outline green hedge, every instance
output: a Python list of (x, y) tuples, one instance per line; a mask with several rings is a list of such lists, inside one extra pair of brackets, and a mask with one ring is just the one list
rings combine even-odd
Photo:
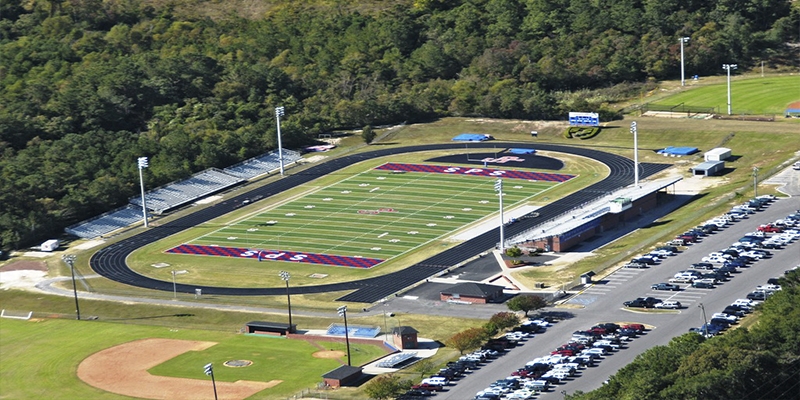
[(601, 127), (570, 127), (565, 131), (564, 136), (567, 138), (579, 138), (583, 140), (591, 138), (595, 136), (600, 133)]

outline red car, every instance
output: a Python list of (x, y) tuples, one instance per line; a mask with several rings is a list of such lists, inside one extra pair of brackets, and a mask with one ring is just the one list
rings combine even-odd
[(434, 385), (423, 383), (420, 384), (412, 386), (412, 389), (421, 390), (425, 390), (433, 392), (439, 391), (443, 390), (443, 386), (439, 385)]
[(637, 331), (641, 333), (641, 331), (642, 333), (645, 329), (644, 325), (640, 324), (627, 324), (629, 325), (624, 325), (623, 328), (632, 329)]
[(762, 225), (758, 227), (758, 231), (769, 233), (778, 233), (782, 232), (782, 228), (772, 224), (768, 224), (766, 225)]

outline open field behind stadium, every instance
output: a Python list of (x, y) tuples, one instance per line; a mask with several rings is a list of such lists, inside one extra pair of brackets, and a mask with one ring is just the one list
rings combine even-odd
[[(731, 101), (733, 114), (773, 114), (782, 115), (790, 103), (800, 101), (800, 75), (767, 77), (743, 77), (732, 74), (731, 81)], [(682, 105), (694, 107), (715, 107), (718, 113), (725, 114), (727, 110), (727, 81), (706, 85), (701, 83), (696, 87), (666, 97), (651, 103), (655, 105), (668, 106)]]

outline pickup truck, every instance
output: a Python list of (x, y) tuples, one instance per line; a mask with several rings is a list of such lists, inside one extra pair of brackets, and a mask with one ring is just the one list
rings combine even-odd
[(651, 289), (660, 290), (680, 291), (680, 286), (678, 285), (667, 283), (658, 283), (651, 285)]

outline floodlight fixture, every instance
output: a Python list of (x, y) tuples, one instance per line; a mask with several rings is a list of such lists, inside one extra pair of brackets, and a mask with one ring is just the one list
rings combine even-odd
[(346, 346), (347, 352), (348, 366), (351, 366), (351, 357), (349, 339), (349, 331), (347, 321), (347, 306), (341, 306), (337, 308), (337, 310), (339, 316), (343, 317), (345, 326), (345, 332)]
[(685, 73), (684, 52), (684, 45), (686, 42), (687, 44), (690, 39), (690, 37), (681, 37), (680, 39), (679, 37), (680, 44), (681, 66), (681, 86), (685, 86)]
[(727, 111), (728, 115), (732, 115), (731, 94), (731, 70), (734, 70), (738, 68), (737, 64), (723, 64), (722, 68), (727, 71)]
[(282, 280), (285, 281), (286, 285), (287, 304), (288, 308), (289, 326), (289, 332), (293, 331), (292, 325), (292, 321), (291, 302), (289, 286), (290, 274), (286, 271), (280, 271), (279, 274)]
[(77, 320), (81, 320), (78, 299), (74, 269), (74, 264), (76, 256), (72, 254), (68, 255), (62, 257), (63, 261), (69, 266), (71, 273), (73, 288), (74, 298), (76, 310), (76, 314)]
[(280, 169), (280, 175), (284, 177), (284, 164), (282, 152), (282, 147), (281, 130), (280, 119), (285, 113), (285, 109), (283, 106), (275, 107), (275, 111), (277, 126), (277, 137), (278, 153)]
[(494, 190), (498, 193), (499, 203), (500, 227), (500, 238), (499, 247), (501, 252), (505, 250), (504, 228), (503, 201), (503, 184), (502, 179), (496, 179), (494, 186)]
[(140, 179), (141, 192), (142, 208), (143, 215), (144, 227), (148, 227), (148, 222), (146, 204), (144, 184), (143, 177), (143, 169), (147, 168), (149, 167), (148, 158), (146, 157), (139, 157), (137, 161), (139, 171)]
[(634, 139), (634, 187), (639, 187), (639, 172), (638, 149), (638, 134), (637, 121), (631, 122), (630, 131), (633, 135)]

